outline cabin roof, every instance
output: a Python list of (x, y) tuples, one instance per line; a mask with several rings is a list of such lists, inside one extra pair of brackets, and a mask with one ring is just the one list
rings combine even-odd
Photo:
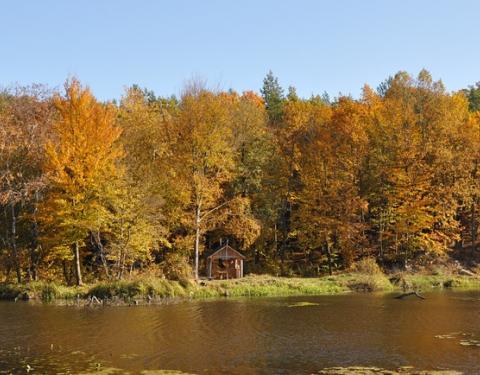
[(212, 258), (231, 259), (238, 258), (245, 259), (245, 256), (244, 256), (239, 252), (231, 247), (227, 244), (216, 251), (206, 258), (208, 259)]

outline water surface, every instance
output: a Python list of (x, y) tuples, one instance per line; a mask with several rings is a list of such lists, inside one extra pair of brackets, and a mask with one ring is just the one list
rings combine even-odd
[(421, 369), (448, 369), (462, 371), (467, 374), (480, 374), (480, 347), (460, 345), (462, 340), (480, 340), (480, 292), (443, 292), (427, 294), (425, 301), (412, 297), (403, 300), (394, 299), (392, 295), (349, 295), (325, 297), (238, 299), (186, 302), (156, 306), (88, 308), (5, 302), (0, 303), (0, 373), (25, 374), (27, 363), (32, 369), (31, 374), (81, 373), (91, 369), (113, 367), (135, 374), (143, 370), (168, 369), (200, 374), (309, 374), (325, 367), (361, 365), (394, 369), (400, 366), (414, 366)]

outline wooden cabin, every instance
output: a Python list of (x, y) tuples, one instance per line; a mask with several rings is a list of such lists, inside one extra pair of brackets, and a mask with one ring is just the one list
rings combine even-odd
[(243, 268), (245, 257), (227, 244), (216, 251), (207, 258), (207, 275), (209, 279), (226, 279), (239, 278), (243, 277)]

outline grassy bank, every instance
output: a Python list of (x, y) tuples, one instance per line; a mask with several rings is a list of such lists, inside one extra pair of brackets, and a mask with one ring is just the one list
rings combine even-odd
[(425, 371), (417, 370), (410, 366), (402, 367), (397, 370), (390, 370), (374, 367), (368, 367), (355, 366), (351, 367), (337, 367), (327, 368), (319, 371), (318, 374), (333, 375), (400, 375), (462, 375), (462, 373), (457, 371), (445, 370), (435, 370)]
[[(409, 366), (402, 367), (396, 370), (391, 370), (375, 367), (352, 366), (350, 367), (336, 367), (326, 368), (318, 371), (318, 374), (331, 375), (462, 375), (462, 372), (447, 370), (434, 370), (426, 371), (418, 370), (413, 367)], [(126, 372), (120, 369), (112, 368), (104, 368), (100, 369), (96, 368), (89, 372), (84, 372), (78, 375), (115, 375), (126, 374)], [(192, 374), (173, 370), (145, 370), (140, 373), (142, 375), (196, 375)]]
[(194, 299), (225, 297), (294, 296), (313, 295), (331, 295), (352, 292), (388, 292), (409, 290), (426, 291), (448, 288), (480, 289), (480, 278), (469, 276), (438, 274), (434, 275), (412, 274), (399, 274), (387, 276), (380, 272), (353, 272), (315, 278), (291, 278), (263, 275), (259, 276), (251, 275), (241, 279), (203, 281), (198, 284), (188, 279), (182, 282), (150, 277), (138, 277), (130, 280), (103, 282), (79, 287), (70, 287), (44, 282), (33, 282), (26, 284), (0, 284), (0, 299), (9, 300), (32, 300), (48, 302), (55, 301), (59, 303), (87, 302), (94, 303), (104, 302), (113, 304), (161, 302), (171, 298)]

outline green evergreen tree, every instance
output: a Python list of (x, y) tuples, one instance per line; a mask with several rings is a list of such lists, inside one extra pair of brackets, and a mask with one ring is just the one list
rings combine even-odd
[(464, 93), (468, 100), (469, 104), (469, 110), (473, 112), (479, 111), (480, 109), (480, 82), (478, 82), (474, 85), (470, 85), (467, 89), (463, 89), (462, 92)]
[(271, 69), (266, 76), (263, 81), (263, 86), (261, 90), (260, 90), (265, 103), (269, 119), (271, 124), (277, 123), (281, 120), (283, 103), (285, 99), (283, 90), (278, 81), (278, 78), (274, 76)]

